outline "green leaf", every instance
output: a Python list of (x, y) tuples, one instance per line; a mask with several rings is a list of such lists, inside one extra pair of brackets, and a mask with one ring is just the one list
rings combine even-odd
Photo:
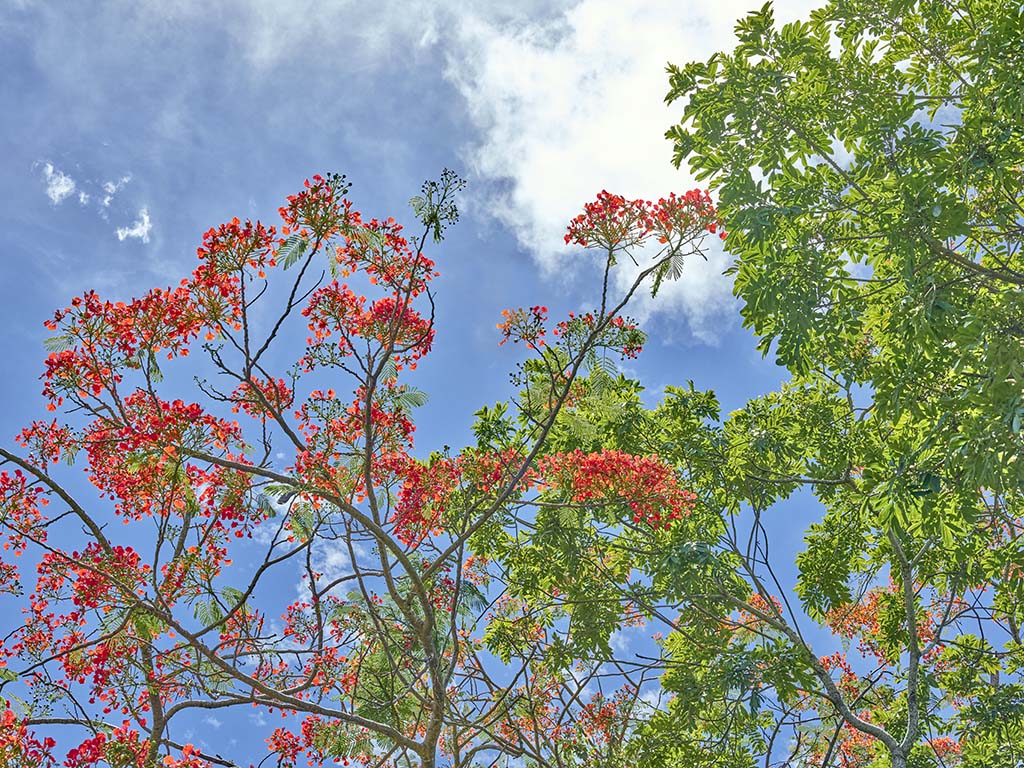
[(428, 401), (428, 395), (422, 391), (408, 386), (404, 386), (398, 389), (397, 399), (399, 404), (406, 410), (423, 406)]
[(75, 346), (76, 342), (75, 338), (69, 334), (62, 334), (46, 338), (43, 342), (44, 348), (50, 352), (61, 352), (71, 349)]
[(279, 247), (276, 254), (277, 263), (284, 269), (288, 269), (299, 261), (303, 256), (309, 243), (307, 239), (296, 233), (287, 237), (283, 243)]

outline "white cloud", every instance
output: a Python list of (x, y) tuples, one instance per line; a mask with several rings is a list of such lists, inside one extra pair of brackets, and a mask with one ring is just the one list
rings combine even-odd
[[(101, 184), (95, 180), (87, 178), (77, 180), (54, 166), (53, 162), (45, 162), (42, 167), (42, 179), (47, 195), (54, 207), (75, 194), (80, 206), (86, 206), (93, 201), (97, 211), (105, 221), (108, 217), (108, 211), (116, 194), (132, 180), (131, 174), (126, 174), (115, 180), (106, 181)], [(128, 226), (116, 228), (116, 234), (119, 240), (123, 241), (128, 238), (136, 238), (148, 244), (152, 224), (148, 209), (144, 207), (139, 210), (136, 220)]]
[(131, 181), (131, 174), (122, 177), (116, 181), (108, 181), (103, 183), (103, 190), (109, 194), (113, 194), (123, 187), (129, 182)]
[(628, 628), (622, 628), (612, 633), (609, 638), (609, 645), (615, 651), (620, 654), (624, 654), (630, 651), (632, 642), (630, 636), (630, 632)]
[(123, 241), (128, 238), (134, 238), (139, 239), (144, 243), (149, 243), (149, 234), (152, 228), (152, 223), (147, 208), (144, 207), (139, 210), (138, 217), (130, 226), (117, 228), (116, 233), (119, 241)]
[[(350, 576), (355, 573), (346, 543), (339, 540), (326, 540), (314, 550), (312, 558), (313, 569), (320, 575), (316, 582), (319, 590), (326, 585), (339, 579)], [(309, 583), (304, 574), (296, 586), (297, 595), (300, 599), (309, 598)], [(340, 582), (327, 593), (339, 596), (346, 594), (353, 587), (347, 582)], [(366, 557), (367, 551), (360, 545), (353, 542), (353, 550), (357, 558)]]
[(132, 177), (128, 174), (115, 181), (107, 181), (103, 183), (102, 187), (104, 194), (100, 202), (101, 208), (109, 208), (115, 194), (127, 184), (131, 181)]
[(267, 726), (268, 721), (263, 710), (257, 710), (257, 711), (249, 715), (250, 722), (256, 727), (261, 728)]
[(322, 574), (323, 581), (330, 581), (353, 573), (352, 564), (348, 552), (340, 542), (335, 542), (330, 547), (326, 546), (318, 550), (314, 558), (317, 571)]
[[(271, 0), (238, 5), (238, 22), (230, 32), (256, 70), (275, 67), (318, 42), (322, 29), (337, 29), (362, 69), (414, 60), (423, 49), (439, 50), (446, 60), (445, 76), (461, 94), (476, 138), (464, 151), (476, 184), (473, 204), (506, 227), (550, 279), (578, 272), (585, 258), (562, 247), (565, 223), (602, 189), (650, 199), (698, 186), (689, 174), (671, 166), (671, 147), (662, 135), (679, 117), (680, 106), (667, 107), (662, 100), (668, 87), (664, 65), (704, 58), (735, 45), (735, 20), (762, 4), (757, 0), (720, 0), (714, 4), (668, 0), (623, 3), (612, 0), (526, 0), (512, 5), (460, 0), (385, 0), (369, 14), (350, 4), (325, 6), (313, 0)], [(729, 262), (718, 241), (710, 242), (706, 260), (691, 257), (680, 281), (666, 283), (655, 301), (645, 292), (630, 306), (631, 313), (643, 320), (653, 313), (681, 321), (696, 337), (712, 344), (735, 315), (730, 281), (721, 274)], [(820, 0), (789, 0), (775, 9), (779, 23), (806, 15)], [(180, 18), (204, 13), (200, 0), (178, 0), (158, 12)], [(623, 290), (637, 272), (620, 268), (616, 287)], [(315, 26), (302, 21), (312, 15), (319, 20)]]
[[(240, 45), (248, 64), (259, 70), (270, 69), (308, 50), (310, 45), (321, 45), (327, 40), (336, 45), (340, 43), (357, 55), (347, 56), (344, 67), (349, 74), (354, 69), (367, 69), (415, 57), (427, 47), (450, 44), (449, 31), (460, 17), (485, 17), (499, 26), (515, 26), (532, 17), (551, 14), (571, 5), (571, 0), (518, 0), (514, 3), (496, 3), (491, 0), (382, 0), (371, 5), (346, 2), (325, 3), (320, 0), (228, 0), (225, 4), (232, 7), (230, 34)], [(179, 0), (170, 4), (165, 0), (148, 0), (153, 13), (172, 18), (204, 17), (209, 12), (206, 0)], [(325, 38), (325, 30), (330, 30), (331, 38)]]
[(671, 696), (661, 689), (660, 686), (654, 685), (655, 686), (642, 691), (640, 696), (640, 700), (655, 710), (662, 710), (666, 709)]
[[(476, 138), (464, 152), (477, 182), (475, 206), (506, 226), (549, 278), (577, 272), (582, 258), (561, 246), (565, 223), (603, 188), (633, 197), (653, 198), (698, 186), (689, 174), (671, 166), (671, 147), (662, 135), (679, 117), (680, 105), (669, 107), (662, 102), (668, 87), (664, 65), (704, 58), (735, 45), (735, 20), (761, 5), (760, 0), (721, 0), (713, 4), (670, 0), (623, 3), (612, 0), (526, 0), (512, 5), (460, 0), (385, 0), (369, 14), (348, 3), (329, 7), (312, 0), (271, 0), (238, 5), (238, 21), (231, 33), (255, 70), (273, 67), (315, 44), (324, 29), (337, 29), (364, 69), (414, 59), (422, 49), (435, 48), (447, 61), (445, 75), (462, 95)], [(654, 312), (683, 321), (693, 335), (712, 344), (734, 313), (730, 281), (721, 274), (729, 260), (715, 241), (704, 259), (691, 258), (680, 281), (666, 284), (656, 300), (639, 295), (630, 310), (642, 320)], [(820, 0), (789, 0), (775, 9), (779, 23), (806, 15)], [(200, 0), (179, 0), (170, 6), (160, 4), (160, 13), (181, 17), (203, 13)], [(636, 270), (621, 269), (617, 288), (628, 286)], [(302, 21), (312, 15), (319, 20), (315, 26)], [(480, 187), (490, 188), (479, 201)]]
[(46, 192), (53, 205), (57, 205), (75, 192), (76, 184), (73, 178), (54, 167), (52, 163), (46, 162), (43, 167), (43, 178), (46, 188)]
[[(671, 147), (662, 134), (679, 116), (680, 106), (667, 107), (662, 100), (668, 88), (664, 65), (704, 58), (734, 45), (732, 30), (736, 20), (758, 2), (725, 0), (712, 4), (659, 0), (637, 3), (582, 0), (564, 13), (517, 26), (498, 25), (477, 14), (458, 17), (455, 36), (448, 50), (448, 76), (463, 95), (480, 137), (467, 156), (476, 175), (501, 182), (487, 204), (493, 215), (506, 225), (549, 276), (565, 271), (572, 253), (560, 247), (566, 222), (602, 189), (648, 199), (697, 186), (689, 174), (671, 167)], [(680, 282), (666, 285), (655, 304), (645, 301), (633, 309), (643, 316), (656, 308), (687, 320), (693, 333), (710, 342), (732, 306), (730, 282), (721, 274), (728, 260), (716, 245), (705, 260), (692, 258)], [(814, 5), (801, 0), (787, 3), (783, 15), (796, 18)], [(623, 271), (620, 288), (632, 278)]]

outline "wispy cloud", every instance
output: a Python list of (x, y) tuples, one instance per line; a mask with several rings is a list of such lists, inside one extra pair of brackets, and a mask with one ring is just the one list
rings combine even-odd
[(664, 710), (672, 697), (659, 687), (656, 685), (641, 692), (640, 700), (655, 710)]
[(152, 228), (152, 223), (147, 208), (144, 207), (139, 210), (137, 219), (130, 225), (126, 227), (120, 227), (115, 230), (119, 241), (124, 241), (125, 239), (132, 238), (138, 239), (145, 243), (149, 243), (149, 234)]
[[(80, 206), (87, 206), (92, 200), (101, 218), (107, 221), (114, 197), (132, 180), (132, 174), (125, 174), (114, 180), (99, 182), (86, 178), (75, 179), (69, 174), (59, 169), (51, 162), (44, 162), (42, 166), (41, 177), (45, 191), (52, 204), (57, 206), (75, 194)], [(114, 232), (119, 241), (135, 239), (148, 244), (153, 224), (148, 207), (140, 208), (134, 220), (126, 226), (117, 227)]]
[(76, 182), (72, 177), (59, 170), (52, 164), (48, 162), (43, 165), (43, 178), (46, 193), (53, 205), (57, 206), (76, 191)]
[[(320, 575), (317, 582), (317, 587), (322, 588), (327, 584), (351, 575), (355, 572), (352, 561), (346, 546), (340, 542), (336, 542), (333, 546), (317, 548), (313, 553), (312, 562), (314, 570)], [(296, 585), (296, 592), (299, 598), (308, 598), (310, 590), (309, 583), (304, 574), (302, 578)], [(350, 587), (343, 582), (333, 588), (330, 593), (341, 595), (347, 592)], [(361, 545), (353, 543), (353, 549), (357, 558), (366, 556), (367, 552)]]
[(609, 640), (609, 644), (612, 649), (621, 654), (624, 654), (630, 651), (632, 643), (629, 630), (625, 628), (617, 630), (610, 635)]
[(116, 181), (107, 181), (103, 183), (102, 188), (104, 195), (100, 201), (101, 208), (108, 208), (110, 205), (116, 193), (131, 181), (132, 177), (129, 173)]

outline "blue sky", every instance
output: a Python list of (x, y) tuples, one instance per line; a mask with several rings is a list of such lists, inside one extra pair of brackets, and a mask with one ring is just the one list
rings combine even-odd
[[(664, 132), (678, 111), (663, 106), (665, 62), (683, 63), (731, 46), (733, 22), (760, 0), (707, 3), (674, 0), (481, 3), (418, 0), (381, 2), (137, 0), (75, 3), (9, 0), (0, 9), (0, 67), (5, 118), (0, 124), (0, 226), (2, 230), (0, 298), (5, 374), (0, 380), (0, 429), (5, 445), (25, 423), (46, 413), (39, 394), (45, 319), (87, 288), (117, 300), (175, 282), (192, 270), (201, 232), (236, 215), (273, 222), (282, 200), (314, 172), (344, 171), (355, 184), (351, 197), (366, 214), (412, 220), (407, 203), (425, 179), (450, 166), (468, 178), (462, 221), (433, 255), (439, 267), (437, 343), (416, 381), (432, 398), (419, 415), (421, 450), (467, 442), (474, 410), (510, 395), (507, 375), (517, 358), (495, 330), (502, 308), (546, 303), (554, 316), (588, 307), (598, 284), (584, 257), (561, 247), (565, 222), (602, 188), (632, 196), (655, 197), (696, 186), (686, 172), (673, 169)], [(727, 410), (778, 385), (783, 372), (755, 352), (753, 339), (741, 327), (720, 251), (711, 251), (708, 262), (693, 261), (680, 281), (631, 309), (651, 335), (648, 348), (630, 367), (653, 393), (688, 379), (717, 392)], [(783, 17), (804, 13), (810, 3), (784, 2)]]

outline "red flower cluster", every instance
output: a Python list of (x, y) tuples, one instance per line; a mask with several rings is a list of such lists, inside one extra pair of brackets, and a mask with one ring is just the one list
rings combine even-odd
[(402, 480), (397, 496), (393, 518), (397, 538), (408, 546), (418, 545), (427, 535), (438, 532), (444, 503), (448, 496), (458, 485), (461, 479), (460, 461), (442, 458), (427, 464), (419, 462), (404, 454), (391, 454), (380, 463), (380, 470), (392, 472)]
[(849, 698), (855, 700), (861, 694), (860, 679), (854, 672), (844, 653), (837, 652), (827, 656), (822, 656), (819, 660), (826, 671), (839, 670), (838, 688)]
[[(572, 502), (588, 505), (622, 504), (630, 508), (632, 523), (644, 522), (655, 528), (667, 528), (688, 514), (695, 504), (695, 494), (681, 487), (671, 467), (654, 456), (636, 456), (620, 451), (609, 450), (593, 453), (576, 452), (550, 454), (539, 459), (535, 469), (525, 473), (516, 494), (535, 488), (540, 491), (558, 489), (566, 491)], [(383, 457), (376, 463), (380, 481), (386, 482), (386, 477), (399, 478), (399, 483), (392, 520), (397, 538), (410, 546), (418, 546), (426, 537), (440, 532), (443, 512), (453, 493), (457, 491), (473, 494), (492, 494), (510, 480), (522, 457), (514, 452), (500, 455), (482, 453), (464, 453), (455, 459), (439, 458), (426, 465), (401, 452)]]
[(594, 694), (589, 702), (581, 708), (578, 717), (578, 722), (583, 737), (598, 747), (609, 745), (624, 736), (629, 724), (628, 710), (629, 704), (635, 697), (636, 689), (631, 686), (626, 686), (609, 698), (600, 693)]
[(68, 752), (64, 765), (68, 768), (94, 768), (104, 757), (104, 746), (106, 742), (106, 734), (100, 733), (94, 737), (87, 739), (78, 746)]
[(42, 488), (38, 485), (32, 484), (19, 468), (11, 474), (6, 471), (0, 471), (0, 509), (7, 534), (3, 546), (3, 550), (12, 550), (16, 556), (24, 552), (29, 538), (42, 542), (47, 538), (44, 518), (40, 508), (49, 504)]
[(12, 711), (10, 702), (5, 700), (4, 709), (0, 716), (0, 766), (33, 766), (33, 768), (52, 768), (57, 764), (51, 754), (55, 741), (51, 738), (45, 738), (41, 741), (36, 738), (34, 733), (30, 733), (25, 722)]
[[(861, 768), (872, 762), (875, 756), (874, 750), (877, 740), (872, 736), (856, 729), (848, 724), (844, 723), (841, 729), (841, 735), (838, 744), (839, 768)], [(862, 711), (860, 718), (870, 720), (869, 713)]]
[(36, 421), (21, 431), (17, 438), (18, 444), (30, 449), (29, 459), (44, 466), (49, 463), (58, 463), (62, 453), (69, 448), (74, 448), (74, 437), (68, 428), (60, 426), (54, 420), (50, 422)]
[(228, 222), (204, 233), (202, 245), (197, 249), (198, 258), (206, 263), (208, 270), (215, 274), (227, 274), (240, 272), (247, 269), (256, 271), (258, 277), (265, 277), (265, 268), (275, 266), (274, 249), (276, 231), (274, 227), (266, 227), (258, 221), (254, 223), (247, 219), (243, 225), (237, 217)]
[[(301, 237), (323, 239), (358, 223), (358, 213), (354, 220), (350, 215), (351, 203), (342, 197), (348, 189), (343, 177), (332, 175), (326, 179), (318, 174), (304, 181), (303, 190), (288, 197), (286, 205), (279, 208), (278, 212), (284, 223), (281, 234), (286, 235), (294, 232)], [(278, 243), (284, 245), (283, 239)]]
[(125, 602), (125, 592), (131, 593), (143, 585), (151, 566), (142, 563), (138, 553), (131, 547), (116, 545), (108, 552), (98, 542), (90, 542), (82, 553), (73, 552), (69, 555), (50, 553), (44, 555), (38, 567), (39, 579), (37, 586), (37, 597), (59, 597), (66, 580), (71, 580), (71, 600), (74, 605), (84, 608), (96, 608), (102, 603), (116, 605)]
[[(884, 633), (879, 621), (887, 601), (899, 601), (899, 614), (903, 614), (901, 587), (890, 581), (889, 586), (872, 588), (859, 602), (835, 607), (825, 617), (826, 624), (834, 631), (845, 638), (858, 638), (858, 649), (863, 656), (872, 656), (882, 665), (895, 663), (892, 652), (885, 647)], [(937, 622), (942, 610), (926, 610), (919, 615), (917, 622), (918, 641), (922, 645), (928, 645), (935, 639)], [(940, 656), (944, 646), (937, 642), (922, 660), (930, 662)]]
[(237, 413), (241, 410), (249, 415), (264, 419), (272, 413), (280, 414), (292, 405), (295, 395), (282, 378), (262, 380), (255, 377), (251, 383), (243, 382), (232, 393), (230, 397), (233, 403), (231, 411)]
[(171, 755), (165, 756), (162, 764), (168, 768), (213, 768), (211, 763), (199, 757), (200, 751), (191, 744), (186, 744), (182, 746), (181, 757), (177, 758)]
[(57, 338), (70, 348), (51, 353), (45, 364), (43, 395), (50, 399), (50, 410), (62, 404), (67, 395), (82, 400), (108, 393), (114, 396), (126, 370), (151, 370), (157, 352), (165, 352), (168, 359), (189, 354), (189, 344), (206, 328), (206, 338), (211, 340), (224, 323), (238, 328), (241, 311), (241, 280), (235, 275), (220, 269), (237, 258), (236, 251), (223, 263), (213, 257), (222, 251), (214, 250), (207, 253), (208, 262), (200, 265), (189, 280), (183, 280), (177, 288), (155, 289), (131, 303), (103, 301), (92, 291), (72, 300), (70, 307), (58, 311), (46, 324), (48, 329), (61, 332)]
[(602, 189), (595, 201), (585, 204), (584, 211), (571, 221), (564, 239), (566, 244), (574, 243), (586, 247), (597, 247), (609, 249), (628, 248), (640, 244), (653, 228), (652, 203), (640, 199), (628, 200), (623, 195), (614, 195)]
[[(318, 716), (310, 716), (303, 720), (299, 735), (285, 728), (277, 728), (267, 740), (269, 750), (278, 755), (278, 767), (283, 768), (295, 768), (300, 754), (305, 754), (308, 766), (319, 766), (329, 759), (328, 747), (340, 741), (337, 725), (329, 722)], [(330, 758), (332, 765), (361, 765), (373, 762), (373, 755), (357, 753), (347, 756)]]
[(565, 243), (604, 249), (610, 251), (640, 246), (653, 234), (661, 244), (670, 242), (674, 238), (678, 241), (693, 239), (705, 231), (726, 238), (707, 191), (692, 190), (680, 196), (673, 194), (654, 203), (640, 199), (630, 200), (603, 190), (594, 202), (584, 205), (584, 212), (571, 221), (564, 237)]
[[(185, 458), (178, 452), (191, 450), (220, 452), (241, 445), (241, 433), (237, 423), (225, 421), (204, 412), (200, 405), (177, 400), (170, 402), (157, 399), (145, 390), (138, 390), (122, 401), (121, 423), (104, 419), (97, 420), (87, 431), (83, 440), (90, 464), (92, 481), (105, 496), (115, 502), (115, 511), (127, 519), (138, 519), (155, 515), (181, 514), (197, 489), (203, 488), (199, 499), (209, 502), (203, 512), (207, 517), (216, 514), (225, 519), (237, 519), (242, 513), (237, 502), (249, 487), (249, 475), (219, 467), (203, 470), (192, 464), (184, 464), (183, 469), (191, 482), (179, 484), (169, 489), (165, 477)], [(226, 501), (217, 511), (211, 507), (216, 500)]]
[[(783, 614), (782, 606), (779, 600), (771, 594), (767, 598), (759, 593), (753, 593), (748, 600), (749, 605), (760, 614), (776, 617)], [(736, 622), (737, 628), (744, 628), (752, 630), (760, 630), (764, 625), (764, 621), (757, 615), (748, 611), (740, 610)]]
[(593, 334), (599, 323), (597, 316), (590, 312), (578, 314), (570, 312), (568, 320), (560, 322), (553, 331), (553, 335), (560, 337), (573, 349), (591, 342), (595, 347), (612, 350), (625, 358), (634, 358), (639, 355), (646, 337), (631, 319), (620, 316), (608, 316), (603, 331), (597, 339), (592, 339)]
[(270, 751), (278, 754), (278, 766), (294, 766), (299, 755), (303, 750), (303, 744), (301, 738), (287, 729), (278, 727), (266, 741)]
[(960, 742), (948, 736), (941, 736), (929, 740), (928, 744), (932, 749), (935, 754), (940, 760), (951, 757), (959, 756), (962, 750)]
[(432, 326), (421, 314), (410, 307), (407, 301), (391, 296), (386, 296), (372, 303), (368, 312), (362, 318), (357, 330), (358, 335), (365, 339), (374, 339), (384, 347), (392, 349), (393, 354), (403, 362), (410, 362), (410, 367), (415, 368), (415, 361), (430, 351), (434, 335)]
[[(345, 358), (364, 352), (367, 343), (375, 343), (378, 349), (386, 350), (400, 366), (407, 364), (413, 369), (419, 359), (430, 351), (434, 335), (432, 324), (410, 306), (409, 298), (396, 291), (373, 302), (367, 310), (365, 296), (357, 295), (345, 285), (334, 282), (315, 291), (302, 313), (308, 320), (308, 327), (313, 335), (306, 339), (310, 347), (304, 360), (307, 369), (311, 370), (318, 365), (336, 365)], [(337, 342), (332, 341), (336, 334)]]
[(704, 230), (724, 240), (727, 235), (717, 217), (717, 212), (707, 191), (695, 189), (678, 196), (674, 193), (670, 193), (669, 197), (660, 199), (652, 208), (652, 231), (660, 243), (668, 243), (673, 236), (685, 238), (692, 237)]
[(497, 328), (502, 331), (503, 336), (501, 346), (511, 339), (515, 344), (522, 340), (531, 348), (538, 349), (546, 345), (545, 336), (546, 332), (545, 325), (547, 318), (547, 306), (534, 306), (528, 310), (521, 308), (513, 310), (507, 309), (502, 311), (504, 322), (497, 324)]
[[(0, 562), (0, 595), (7, 594), (15, 595), (20, 593), (20, 575), (18, 569), (14, 564), (8, 563)], [(0, 659), (0, 668), (4, 662)]]
[(357, 212), (349, 212), (350, 225), (345, 235), (345, 245), (335, 248), (335, 256), (344, 276), (361, 272), (367, 276), (371, 284), (400, 289), (401, 294), (412, 300), (424, 292), (430, 280), (440, 274), (434, 270), (435, 263), (419, 251), (412, 248), (407, 240), (401, 233), (404, 229), (392, 218), (382, 220), (373, 219), (363, 224)]
[(688, 514), (695, 504), (696, 495), (682, 488), (673, 469), (659, 458), (652, 456), (635, 456), (622, 451), (606, 450), (588, 454), (581, 451), (545, 456), (538, 461), (537, 474), (543, 484), (564, 489), (570, 494), (573, 501), (586, 504), (606, 502), (618, 502), (626, 504), (633, 512), (632, 519), (634, 523), (645, 522), (655, 528), (667, 528)]

